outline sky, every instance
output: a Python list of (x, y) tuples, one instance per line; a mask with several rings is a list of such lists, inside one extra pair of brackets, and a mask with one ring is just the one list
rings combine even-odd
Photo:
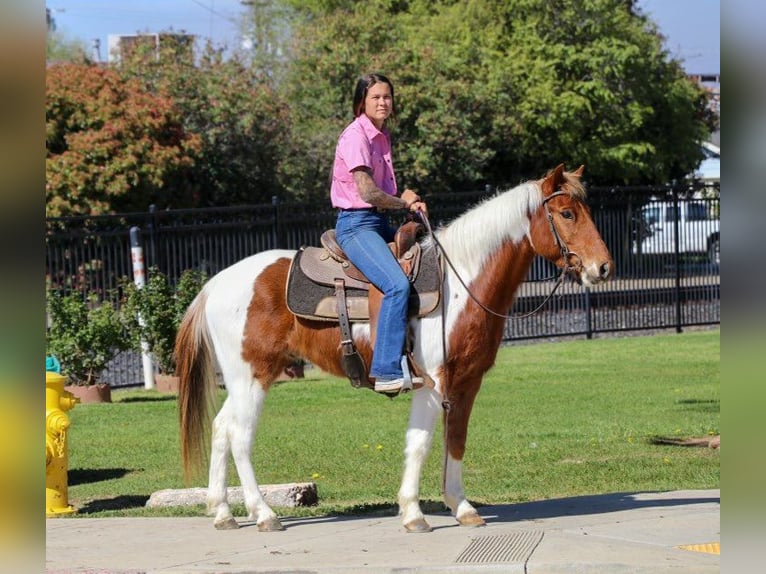
[[(109, 34), (134, 34), (138, 32), (181, 31), (212, 39), (216, 45), (225, 45), (232, 49), (241, 43), (238, 25), (239, 16), (243, 9), (240, 0), (46, 0), (46, 6), (51, 9), (59, 31), (68, 39), (80, 39), (90, 48), (92, 38), (100, 39), (100, 53), (103, 60), (107, 59), (107, 38)], [(694, 74), (720, 74), (720, 0), (639, 0), (638, 6), (659, 25), (660, 32), (666, 37), (665, 47), (672, 56), (682, 61), (686, 72)]]

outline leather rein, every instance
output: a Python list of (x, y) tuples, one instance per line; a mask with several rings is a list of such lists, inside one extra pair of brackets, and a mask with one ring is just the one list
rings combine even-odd
[(459, 281), (470, 297), (481, 309), (490, 314), (505, 319), (521, 319), (529, 317), (541, 310), (548, 302), (562, 283), (564, 278), (569, 271), (581, 267), (581, 264), (573, 265), (569, 263), (571, 257), (581, 261), (580, 256), (570, 250), (559, 234), (553, 221), (553, 217), (547, 203), (554, 198), (563, 195), (568, 195), (566, 191), (559, 190), (546, 197), (542, 202), (551, 232), (562, 256), (564, 265), (552, 290), (540, 304), (534, 310), (521, 314), (501, 314), (487, 307), (474, 295), (458, 272), (442, 245), (434, 234), (427, 217), (423, 213), (419, 213), (429, 234), (430, 234), (445, 260)]

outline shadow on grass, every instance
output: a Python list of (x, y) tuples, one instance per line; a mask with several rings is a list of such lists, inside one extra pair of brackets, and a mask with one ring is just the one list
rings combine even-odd
[(120, 478), (133, 471), (129, 469), (121, 468), (112, 468), (108, 469), (70, 469), (68, 472), (68, 484), (71, 486), (91, 483)]
[(682, 405), (685, 410), (691, 410), (699, 412), (712, 413), (716, 413), (720, 412), (720, 399), (682, 399), (677, 401), (677, 404)]
[(122, 495), (113, 498), (92, 500), (77, 508), (78, 514), (93, 514), (107, 511), (118, 510), (122, 510), (145, 507), (149, 497), (142, 495)]
[(168, 394), (162, 394), (142, 396), (128, 397), (124, 397), (114, 402), (121, 403), (129, 403), (150, 402), (154, 402), (173, 401), (177, 400), (177, 395), (170, 393)]

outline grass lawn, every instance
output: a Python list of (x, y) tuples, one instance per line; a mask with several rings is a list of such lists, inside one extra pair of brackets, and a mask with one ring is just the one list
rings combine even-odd
[[(720, 484), (720, 455), (719, 450), (652, 445), (651, 437), (702, 437), (720, 433), (720, 330), (675, 334), (520, 345), (501, 348), (494, 368), (486, 376), (473, 410), (464, 467), (465, 489), (469, 499), (476, 504), (507, 503), (599, 493), (718, 488)], [(270, 392), (260, 421), (253, 457), (260, 484), (312, 481), (317, 482), (320, 505), (306, 509), (282, 509), (289, 515), (319, 515), (332, 513), (393, 512), (403, 463), (404, 438), (411, 398), (405, 395), (391, 400), (367, 390), (354, 390), (347, 381), (307, 369), (305, 379), (279, 385)], [(184, 485), (181, 472), (176, 397), (143, 390), (114, 391), (114, 403), (78, 405), (70, 413), (69, 501), (84, 516), (203, 515), (204, 508), (145, 509), (143, 504), (154, 490), (206, 485), (206, 468), (194, 485)], [(423, 478), (420, 494), (428, 509), (439, 510), (443, 446), (440, 422)], [(232, 464), (229, 484), (239, 484)]]

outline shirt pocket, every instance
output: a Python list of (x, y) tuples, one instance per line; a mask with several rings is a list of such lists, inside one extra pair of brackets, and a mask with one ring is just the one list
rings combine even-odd
[(384, 155), (374, 151), (371, 154), (371, 158), (373, 179), (378, 186), (382, 186), (388, 172), (387, 161)]

